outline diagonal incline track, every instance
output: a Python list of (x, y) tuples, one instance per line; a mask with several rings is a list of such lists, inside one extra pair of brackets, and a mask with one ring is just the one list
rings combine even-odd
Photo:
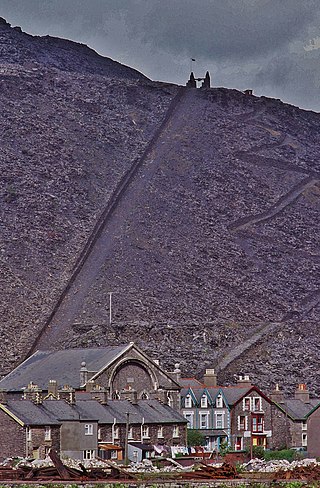
[[(163, 133), (170, 124), (171, 119), (175, 111), (185, 94), (185, 88), (181, 87), (169, 106), (165, 116), (140, 158), (135, 159), (129, 170), (124, 175), (119, 182), (108, 203), (96, 223), (84, 247), (77, 260), (70, 278), (58, 299), (52, 311), (40, 332), (34, 341), (26, 356), (27, 357), (34, 353), (38, 349), (50, 349), (56, 347), (65, 331), (72, 326), (73, 321), (80, 306), (85, 299), (86, 292), (93, 281), (97, 270), (103, 265), (110, 242), (106, 242), (106, 239), (100, 239), (116, 209), (138, 172), (150, 156), (156, 144)], [(107, 241), (109, 241), (116, 237), (117, 226), (113, 225), (108, 234)], [(83, 273), (86, 274), (86, 287), (79, 279), (79, 275)]]

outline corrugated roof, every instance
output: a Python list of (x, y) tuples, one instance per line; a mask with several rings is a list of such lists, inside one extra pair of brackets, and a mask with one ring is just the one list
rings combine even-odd
[(0, 381), (0, 388), (10, 391), (20, 391), (28, 385), (31, 381), (43, 389), (47, 389), (49, 379), (57, 380), (59, 387), (67, 384), (75, 388), (80, 388), (80, 373), (81, 363), (85, 360), (88, 371), (96, 373), (109, 364), (129, 348), (129, 344), (126, 345), (105, 347), (103, 348), (69, 349), (57, 351), (38, 351), (11, 372)]
[(110, 400), (107, 405), (103, 405), (95, 400), (80, 400), (75, 405), (71, 405), (63, 400), (45, 400), (41, 405), (37, 405), (28, 400), (9, 400), (5, 407), (27, 425), (57, 425), (64, 421), (72, 420), (93, 421), (97, 421), (100, 423), (112, 424), (116, 418), (116, 423), (125, 423), (127, 418), (127, 413), (129, 413), (129, 420), (131, 424), (140, 423), (153, 424), (164, 423), (187, 423), (186, 419), (179, 413), (167, 405), (161, 403), (156, 400), (139, 400), (137, 404), (133, 404), (127, 400)]

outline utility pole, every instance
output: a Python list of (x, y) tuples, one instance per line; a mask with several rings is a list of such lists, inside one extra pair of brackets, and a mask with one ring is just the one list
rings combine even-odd
[(108, 292), (109, 296), (109, 325), (111, 325), (112, 321), (112, 294), (115, 292)]
[(129, 417), (130, 413), (128, 412), (126, 412), (126, 421), (125, 438), (125, 466), (128, 466), (129, 462), (128, 453), (128, 444), (129, 426)]

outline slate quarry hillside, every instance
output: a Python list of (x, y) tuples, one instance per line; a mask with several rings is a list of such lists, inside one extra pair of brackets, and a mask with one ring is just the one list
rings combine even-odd
[[(219, 88), (205, 90), (185, 89), (153, 82), (113, 66), (96, 72), (95, 55), (86, 57), (86, 67), (82, 72), (77, 61), (68, 69), (68, 56), (74, 60), (75, 50), (65, 43), (62, 65), (60, 41), (50, 42), (50, 55), (32, 58), (33, 53), (17, 58), (14, 54), (16, 45), (30, 42), (30, 37), (3, 24), (0, 29), (1, 51), (7, 53), (0, 64), (2, 148), (0, 157), (1, 173), (1, 341), (5, 349), (1, 366), (4, 373), (33, 347), (96, 346), (133, 340), (169, 368), (179, 361), (184, 372), (198, 374), (211, 365), (218, 367), (221, 381), (230, 382), (236, 373), (248, 373), (265, 388), (278, 382), (290, 389), (297, 382), (308, 381), (315, 392), (320, 392), (320, 381), (317, 375), (319, 356), (318, 322), (320, 313), (319, 262), (320, 144), (319, 115), (284, 104), (278, 100), (248, 96), (238, 91)], [(91, 241), (90, 236), (113, 196), (118, 184), (136, 161), (138, 165), (120, 196)], [(89, 240), (92, 245), (75, 277), (74, 267)], [(111, 325), (109, 321), (109, 291), (114, 292)]]

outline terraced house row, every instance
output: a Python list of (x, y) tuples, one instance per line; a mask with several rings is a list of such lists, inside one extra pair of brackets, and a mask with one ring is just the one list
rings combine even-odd
[(0, 459), (13, 456), (44, 458), (51, 447), (61, 454), (80, 459), (99, 457), (121, 461), (125, 458), (136, 461), (157, 455), (171, 455), (178, 452), (187, 452), (187, 431), (196, 430), (202, 433), (206, 451), (218, 452), (227, 445), (231, 450), (252, 452), (255, 445), (267, 449), (290, 447), (307, 450), (310, 456), (320, 456), (318, 441), (320, 430), (320, 399), (311, 398), (305, 384), (299, 384), (293, 398), (285, 398), (278, 386), (269, 394), (264, 393), (255, 385), (251, 384), (249, 376), (240, 376), (236, 385), (219, 387), (214, 369), (207, 369), (202, 379), (182, 378), (178, 363), (172, 372), (167, 372), (133, 343), (125, 345), (90, 349), (76, 349), (57, 351), (38, 351), (0, 381), (0, 426), (1, 432)]

